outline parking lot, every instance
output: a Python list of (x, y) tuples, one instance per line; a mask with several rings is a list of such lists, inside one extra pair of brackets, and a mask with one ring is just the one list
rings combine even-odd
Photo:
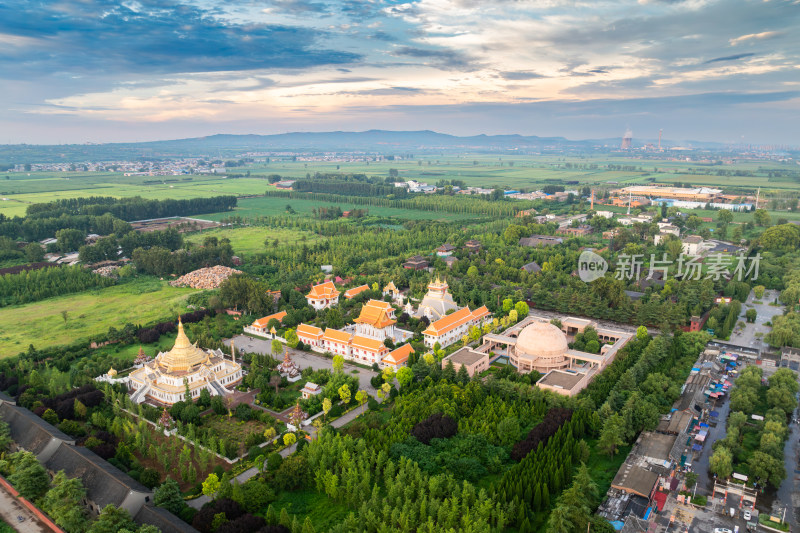
[[(325, 369), (332, 370), (332, 360), (316, 353), (297, 350), (284, 345), (289, 352), (292, 359), (301, 369), (310, 367), (316, 370)], [(265, 355), (273, 355), (271, 349), (271, 340), (260, 339), (244, 335), (237, 335), (233, 339), (237, 352), (257, 353)], [(374, 371), (346, 363), (345, 361), (344, 371), (359, 376), (359, 388), (365, 391), (374, 397), (377, 392), (370, 382), (371, 378), (378, 374)], [(224, 344), (229, 347), (231, 340), (224, 340)], [(282, 355), (275, 358), (282, 359)]]
[[(772, 302), (776, 301), (780, 293), (776, 290), (766, 290), (761, 300), (756, 299), (752, 290), (741, 309), (741, 314), (738, 320), (746, 324), (742, 329), (735, 328), (730, 338), (729, 343), (762, 351), (769, 349), (768, 345), (763, 342), (763, 338), (772, 328), (765, 323), (770, 322), (774, 316), (783, 314), (784, 309), (783, 305), (768, 305)], [(755, 309), (758, 314), (754, 323), (748, 323), (744, 315), (748, 309)]]

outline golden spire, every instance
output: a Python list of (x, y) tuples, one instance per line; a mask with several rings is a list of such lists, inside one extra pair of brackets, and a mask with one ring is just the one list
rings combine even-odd
[(208, 358), (208, 355), (199, 348), (191, 343), (185, 332), (179, 316), (178, 329), (178, 333), (173, 348), (168, 352), (160, 356), (159, 360), (159, 364), (170, 372), (179, 371), (185, 371), (193, 366), (201, 363)]

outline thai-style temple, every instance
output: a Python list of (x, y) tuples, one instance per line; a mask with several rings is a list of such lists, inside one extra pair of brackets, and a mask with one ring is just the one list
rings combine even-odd
[(183, 326), (179, 319), (177, 336), (173, 348), (167, 352), (160, 352), (154, 360), (144, 364), (129, 375), (129, 383), (132, 390), (131, 398), (134, 403), (147, 402), (164, 405), (171, 405), (185, 399), (187, 385), (192, 398), (196, 399), (204, 388), (214, 395), (230, 395), (230, 389), (242, 380), (242, 369), (240, 364), (236, 362), (232, 346), (232, 356), (228, 360), (221, 350), (204, 350), (191, 343), (184, 331)]
[(134, 366), (140, 366), (151, 361), (151, 357), (147, 355), (144, 351), (144, 349), (140, 346), (139, 350), (136, 357), (134, 361)]
[(297, 329), (298, 338), (314, 351), (325, 352), (335, 355), (342, 355), (345, 359), (354, 360), (364, 364), (397, 365), (405, 362), (407, 357), (400, 362), (399, 360), (385, 360), (390, 351), (385, 342), (388, 339), (397, 344), (408, 341), (414, 334), (396, 327), (395, 309), (388, 303), (378, 300), (370, 300), (363, 305), (354, 325), (347, 326), (341, 330), (328, 328), (324, 331), (308, 324), (300, 324)]
[(417, 318), (426, 317), (432, 321), (437, 320), (443, 317), (450, 311), (456, 311), (460, 308), (453, 299), (448, 290), (449, 287), (446, 281), (440, 280), (438, 274), (436, 280), (429, 283), (427, 292), (414, 314)]
[(282, 376), (287, 378), (290, 381), (297, 381), (300, 377), (301, 371), (297, 364), (292, 361), (288, 350), (285, 350), (283, 362), (278, 365), (277, 369)]
[(306, 296), (308, 304), (318, 311), (320, 310), (338, 305), (339, 297), (340, 293), (332, 281), (326, 281), (326, 282), (313, 286), (312, 286), (310, 291)]

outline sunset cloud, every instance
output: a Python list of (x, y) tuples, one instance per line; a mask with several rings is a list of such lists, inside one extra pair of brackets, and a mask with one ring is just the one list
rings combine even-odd
[[(6, 104), (0, 111), (0, 142), (104, 141), (219, 133), (273, 133), (296, 129), (346, 129), (386, 127), (387, 116), (398, 126), (466, 134), (490, 132), (553, 135), (581, 138), (615, 135), (629, 123), (640, 132), (672, 119), (665, 105), (680, 102), (687, 115), (674, 136), (715, 138), (730, 133), (730, 125), (692, 118), (687, 106), (696, 104), (698, 117), (712, 108), (724, 109), (727, 117), (747, 119), (747, 133), (773, 140), (787, 136), (797, 139), (798, 98), (785, 98), (800, 65), (800, 11), (793, 2), (741, 0), (605, 0), (502, 0), (487, 3), (470, 0), (269, 0), (262, 2), (224, 2), (220, 0), (143, 0), (121, 3), (108, 0), (62, 0), (45, 9), (41, 3), (13, 0), (0, 4), (0, 78)], [(784, 95), (768, 102), (785, 110), (761, 125), (749, 111), (771, 93)], [(471, 123), (448, 111), (460, 108), (470, 110)], [(562, 120), (549, 122), (549, 110), (560, 110)], [(633, 102), (647, 102), (647, 111)]]

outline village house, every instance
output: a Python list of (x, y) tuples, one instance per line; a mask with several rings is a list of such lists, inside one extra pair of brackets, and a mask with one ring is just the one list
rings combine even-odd
[(568, 227), (562, 228), (557, 231), (558, 234), (569, 236), (578, 237), (586, 236), (591, 234), (593, 230), (591, 226), (586, 225), (582, 225), (577, 227)]
[(702, 237), (694, 235), (686, 236), (682, 241), (682, 252), (687, 255), (695, 256), (700, 254), (703, 249), (703, 245), (704, 241)]

